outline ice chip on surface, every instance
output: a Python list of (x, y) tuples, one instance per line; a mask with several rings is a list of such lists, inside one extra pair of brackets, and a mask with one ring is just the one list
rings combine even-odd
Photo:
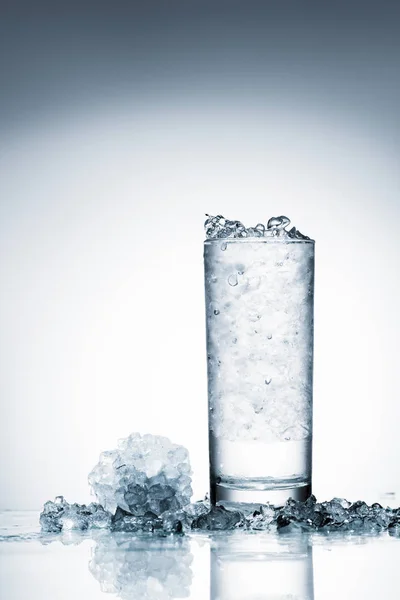
[(362, 501), (350, 502), (341, 498), (334, 498), (328, 502), (317, 502), (313, 495), (304, 502), (289, 499), (284, 506), (263, 505), (249, 514), (240, 510), (228, 510), (222, 506), (211, 506), (208, 500), (191, 503), (179, 508), (166, 511), (159, 515), (149, 510), (138, 516), (118, 507), (113, 516), (100, 505), (95, 503), (87, 505), (70, 504), (60, 497), (53, 502), (46, 502), (40, 517), (42, 533), (58, 533), (62, 531), (82, 531), (98, 529), (105, 529), (117, 534), (121, 532), (134, 534), (138, 537), (153, 535), (158, 538), (170, 537), (170, 534), (188, 534), (191, 530), (212, 531), (229, 531), (241, 529), (255, 531), (275, 531), (282, 533), (299, 530), (309, 532), (319, 531), (323, 533), (340, 532), (347, 534), (376, 533), (387, 530), (391, 536), (400, 537), (400, 509), (384, 507), (377, 503), (370, 506)]
[(190, 540), (180, 537), (174, 537), (165, 539), (155, 538), (154, 540), (135, 538), (126, 539), (116, 534), (99, 540), (94, 548), (89, 566), (89, 570), (99, 583), (103, 592), (114, 593), (120, 598), (126, 600), (170, 600), (189, 596), (192, 579), (192, 572), (191, 565), (193, 557), (190, 551)]
[(400, 539), (400, 518), (398, 518), (398, 519), (389, 524), (388, 531), (389, 535), (393, 536), (394, 537), (399, 537)]
[(311, 496), (307, 501), (301, 502), (289, 499), (283, 507), (276, 507), (269, 505), (262, 506), (252, 514), (245, 518), (245, 528), (252, 530), (277, 530), (280, 534), (295, 530), (306, 531), (320, 531), (324, 533), (338, 532), (347, 533), (374, 533), (386, 530), (392, 535), (400, 535), (400, 512), (398, 516), (396, 509), (384, 508), (378, 504), (368, 506), (365, 502), (359, 501), (351, 503), (341, 498), (334, 498), (328, 502), (318, 503), (315, 497)]
[(46, 502), (40, 517), (40, 524), (43, 532), (52, 533), (62, 532), (60, 531), (95, 529), (109, 529), (111, 522), (111, 514), (105, 510), (101, 505), (94, 503), (89, 504), (88, 506), (74, 503), (70, 505), (62, 496), (58, 496), (54, 502), (50, 501)]
[(212, 506), (209, 512), (200, 516), (193, 520), (192, 525), (192, 529), (210, 530), (213, 531), (230, 530), (243, 525), (244, 523), (244, 517), (242, 513), (238, 511), (227, 510), (222, 506)]
[(396, 518), (396, 512), (390, 508), (384, 508), (377, 504), (369, 506), (364, 502), (358, 501), (351, 503), (343, 499), (335, 498), (328, 502), (318, 503), (313, 496), (305, 502), (298, 502), (291, 499), (281, 508), (276, 511), (276, 523), (277, 529), (282, 531), (297, 528), (310, 531), (319, 530), (327, 533), (337, 531), (354, 533), (365, 532), (377, 532), (390, 529)]
[(148, 512), (154, 513), (157, 517), (166, 511), (176, 511), (189, 503), (192, 494), (191, 483), (191, 469), (187, 450), (182, 446), (174, 444), (166, 437), (133, 433), (128, 437), (119, 441), (117, 450), (103, 452), (100, 456), (99, 462), (89, 474), (89, 482), (98, 500), (108, 511), (115, 513), (118, 507), (135, 516), (143, 516)]
[[(286, 228), (290, 225), (290, 219), (285, 216), (273, 217), (268, 220), (267, 226), (260, 223), (253, 227), (246, 227), (239, 221), (231, 221), (226, 219), (221, 215), (214, 216), (206, 215), (207, 218), (204, 225), (207, 239), (244, 238), (276, 237), (291, 240), (310, 240), (310, 238), (302, 234), (294, 227), (288, 232)], [(227, 249), (227, 243), (223, 242), (220, 249), (224, 251)]]
[(250, 516), (246, 517), (246, 528), (253, 530), (265, 530), (269, 529), (275, 518), (276, 511), (274, 507), (270, 505), (263, 505), (265, 506), (260, 506), (259, 510), (255, 510)]
[(184, 508), (177, 511), (166, 511), (162, 516), (164, 532), (169, 533), (190, 532), (194, 520), (210, 511), (210, 504), (208, 500), (193, 503), (185, 506)]
[(161, 530), (163, 526), (162, 520), (155, 514), (149, 511), (141, 516), (136, 516), (118, 507), (115, 514), (112, 518), (111, 523), (111, 531), (136, 532), (153, 532), (156, 530)]

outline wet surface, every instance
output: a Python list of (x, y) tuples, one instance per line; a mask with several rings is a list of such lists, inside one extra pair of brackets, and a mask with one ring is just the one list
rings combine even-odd
[(69, 531), (51, 534), (40, 533), (38, 512), (6, 512), (0, 512), (0, 585), (6, 600), (46, 598), (58, 599), (83, 598), (89, 600), (111, 598), (154, 600), (158, 599), (187, 598), (202, 600), (318, 599), (329, 600), (334, 598), (359, 600), (400, 598), (400, 583), (396, 567), (400, 562), (400, 539), (385, 532), (357, 534), (348, 532), (312, 533), (293, 531), (285, 533), (244, 531), (222, 532), (194, 532), (187, 535), (169, 535), (160, 538), (150, 534), (113, 533), (105, 530), (79, 532)]

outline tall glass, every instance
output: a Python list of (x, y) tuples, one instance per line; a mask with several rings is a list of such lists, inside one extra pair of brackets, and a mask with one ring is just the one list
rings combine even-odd
[(226, 505), (239, 503), (254, 504), (270, 502), (277, 505), (282, 504), (290, 497), (299, 500), (305, 500), (311, 493), (313, 340), (314, 242), (307, 238), (299, 239), (283, 236), (206, 239), (204, 245), (208, 374), (210, 477), (210, 493), (212, 502)]

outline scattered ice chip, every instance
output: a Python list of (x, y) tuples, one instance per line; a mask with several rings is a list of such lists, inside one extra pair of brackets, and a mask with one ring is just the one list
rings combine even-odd
[(277, 510), (276, 517), (277, 530), (288, 530), (292, 529), (332, 531), (353, 532), (377, 532), (392, 528), (396, 522), (396, 510), (389, 508), (384, 508), (377, 504), (370, 506), (361, 501), (350, 503), (342, 499), (335, 498), (328, 502), (318, 503), (313, 495), (305, 502), (298, 502), (290, 499), (283, 508)]
[(154, 513), (157, 517), (166, 511), (177, 510), (189, 503), (192, 495), (191, 480), (191, 471), (188, 452), (183, 446), (174, 444), (166, 437), (133, 433), (128, 437), (119, 441), (117, 450), (101, 453), (99, 462), (89, 474), (89, 482), (99, 502), (109, 511), (114, 513), (118, 507), (135, 516), (143, 516), (149, 512)]
[(275, 518), (276, 509), (271, 505), (264, 505), (260, 506), (259, 510), (255, 510), (251, 515), (246, 517), (246, 524), (247, 528), (254, 530), (264, 530), (269, 529)]
[(137, 536), (152, 535), (160, 539), (175, 534), (188, 533), (192, 530), (219, 531), (228, 531), (240, 529), (257, 531), (261, 530), (285, 533), (292, 530), (352, 533), (374, 533), (387, 530), (391, 536), (400, 537), (400, 508), (382, 507), (378, 502), (370, 506), (362, 501), (350, 502), (341, 498), (334, 498), (328, 502), (318, 503), (315, 497), (311, 496), (307, 501), (301, 502), (289, 499), (283, 507), (276, 507), (272, 505), (262, 505), (250, 514), (240, 510), (228, 510), (222, 506), (211, 506), (208, 500), (191, 503), (179, 508), (166, 511), (159, 516), (148, 509), (144, 514), (136, 515), (118, 507), (114, 516), (95, 503), (88, 505), (70, 504), (60, 497), (53, 502), (46, 502), (40, 517), (41, 530), (46, 533), (55, 533), (72, 530), (79, 531), (98, 529), (105, 529), (115, 533), (131, 533)]
[(393, 536), (394, 537), (400, 537), (400, 517), (399, 519), (389, 524), (388, 531), (389, 535)]
[(192, 525), (192, 529), (211, 530), (231, 530), (244, 524), (244, 517), (242, 513), (238, 511), (233, 511), (227, 510), (222, 506), (212, 506), (209, 512), (200, 516), (193, 520)]
[(50, 501), (46, 502), (40, 517), (40, 523), (42, 531), (53, 533), (71, 530), (83, 530), (95, 528), (98, 529), (109, 529), (111, 522), (111, 514), (98, 504), (92, 503), (87, 506), (78, 504), (69, 504), (62, 496), (58, 496), (54, 502)]
[(163, 527), (163, 522), (157, 515), (149, 511), (140, 516), (136, 516), (118, 507), (115, 514), (112, 518), (111, 525), (111, 530), (118, 532), (153, 532), (156, 530), (161, 530)]

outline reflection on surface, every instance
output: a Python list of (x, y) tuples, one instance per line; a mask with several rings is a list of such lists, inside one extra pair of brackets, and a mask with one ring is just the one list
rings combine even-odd
[(100, 583), (102, 592), (115, 593), (120, 598), (128, 600), (164, 600), (189, 597), (192, 578), (192, 572), (191, 565), (193, 557), (190, 551), (190, 543), (188, 538), (180, 537), (175, 537), (152, 539), (148, 537), (144, 538), (133, 538), (126, 534), (111, 534), (97, 540), (93, 550), (92, 558), (89, 564), (89, 569), (92, 574)]
[(312, 550), (308, 537), (304, 536), (286, 536), (276, 537), (239, 532), (214, 539), (211, 546), (211, 600), (281, 600), (285, 599), (308, 600), (313, 600), (313, 573)]
[[(173, 535), (162, 538), (115, 533), (103, 530), (68, 531), (57, 534), (43, 534), (39, 532), (38, 513), (7, 513), (0, 513), (0, 588), (4, 598), (42, 600), (46, 598), (100, 600), (107, 598), (165, 600), (183, 597), (200, 600), (313, 600), (313, 589), (318, 600), (375, 600), (400, 598), (398, 567), (400, 563), (400, 538), (386, 533), (365, 534), (341, 533), (317, 534), (237, 531), (233, 532), (193, 532), (184, 536)], [(112, 592), (106, 596), (101, 590)]]

